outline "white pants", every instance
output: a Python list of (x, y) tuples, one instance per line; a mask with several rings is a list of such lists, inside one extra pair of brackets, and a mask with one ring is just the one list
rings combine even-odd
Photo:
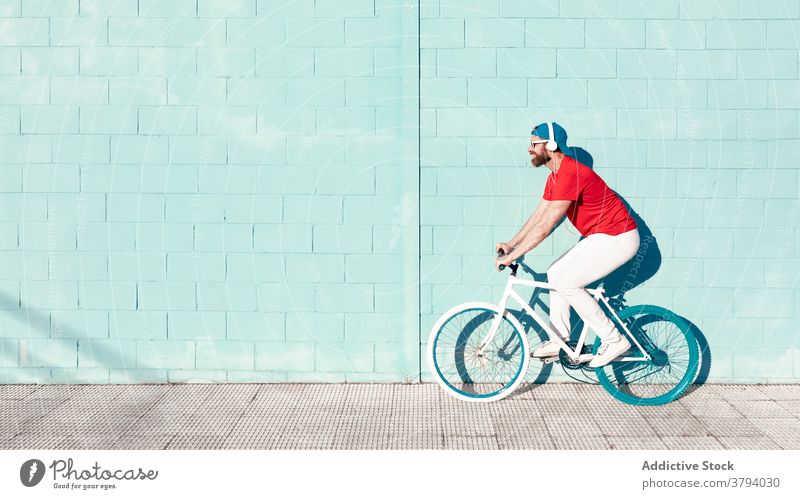
[(594, 298), (583, 287), (611, 273), (635, 255), (638, 250), (640, 242), (638, 229), (633, 230), (614, 236), (603, 234), (593, 234), (580, 241), (551, 265), (547, 272), (549, 282), (553, 288), (550, 292), (550, 325), (562, 338), (570, 338), (570, 307), (574, 307), (577, 313), (595, 334), (604, 342), (613, 341), (619, 337), (619, 333), (611, 320), (609, 320)]

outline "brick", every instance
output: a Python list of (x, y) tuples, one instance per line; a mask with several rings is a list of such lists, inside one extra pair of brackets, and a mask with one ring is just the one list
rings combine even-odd
[(292, 47), (334, 47), (343, 46), (345, 41), (345, 24), (343, 20), (329, 19), (290, 19), (286, 21), (286, 45)]
[(0, 48), (0, 75), (17, 75), (21, 74), (21, 51), (19, 48), (11, 47)]
[(255, 59), (256, 51), (251, 48), (202, 48), (197, 50), (197, 73), (199, 77), (216, 76), (254, 76), (256, 64)]
[(441, 77), (462, 77), (466, 76), (479, 77), (495, 76), (496, 70), (497, 57), (494, 50), (490, 49), (474, 48), (466, 49), (441, 49), (437, 51), (437, 75)]
[(119, 77), (110, 80), (110, 104), (127, 105), (165, 105), (167, 102), (167, 90), (166, 79), (162, 77), (150, 77), (128, 78)]
[(767, 48), (772, 49), (796, 49), (796, 43), (797, 29), (796, 22), (792, 20), (766, 20), (767, 38)]
[(194, 78), (178, 77), (168, 79), (168, 87), (167, 98), (170, 105), (221, 105), (226, 103), (226, 88), (225, 79), (208, 77), (198, 80)]
[(21, 12), (23, 17), (70, 17), (77, 16), (79, 11), (77, 0), (66, 0), (59, 2), (51, 2), (48, 0), (22, 0), (22, 8)]
[(732, 50), (716, 50), (712, 51), (677, 51), (677, 78), (682, 79), (733, 79), (737, 77), (737, 52)]
[(5, 18), (2, 22), (2, 29), (0, 29), (0, 46), (47, 46), (49, 43), (49, 23), (47, 18), (30, 19), (16, 18)]
[[(164, 220), (164, 196), (155, 194), (108, 194), (107, 199), (108, 221), (115, 222), (159, 222)], [(79, 237), (79, 248), (80, 246), (80, 235)]]
[[(48, 75), (52, 76), (63, 75), (74, 75), (78, 74), (78, 47), (22, 47), (22, 75)], [(95, 49), (89, 49), (90, 52)]]
[(304, 370), (309, 371), (314, 369), (314, 360), (315, 344), (310, 342), (257, 342), (255, 346), (255, 366), (257, 370), (276, 371), (296, 370), (297, 371)]
[(78, 351), (76, 340), (26, 339), (21, 339), (19, 342), (19, 367), (46, 367), (50, 368), (67, 367), (77, 367)]
[[(292, 196), (287, 196), (283, 201), (283, 221), (289, 223), (330, 224), (338, 224), (342, 221), (343, 211), (343, 200), (342, 196), (307, 196), (296, 195)], [(271, 212), (280, 215), (280, 210), (274, 204)], [(273, 222), (280, 221), (280, 217), (272, 220)]]
[(645, 47), (645, 21), (641, 20), (598, 19), (586, 20), (586, 41), (588, 46), (600, 48), (626, 48), (628, 49)]
[(147, 106), (139, 107), (138, 126), (138, 133), (141, 135), (196, 135), (198, 130), (198, 120), (196, 107), (187, 106), (151, 107)]
[(759, 79), (767, 77), (770, 79), (793, 79), (797, 77), (797, 59), (795, 51), (779, 50), (740, 50), (738, 54), (739, 77), (742, 79)]
[(797, 19), (800, 15), (800, 6), (792, 3), (772, 3), (761, 5), (757, 5), (747, 2), (742, 2), (740, 6), (740, 15), (742, 19)]
[(721, 175), (715, 170), (706, 170), (693, 169), (689, 170), (677, 170), (677, 191), (681, 197), (703, 198), (710, 199), (736, 198), (740, 197), (737, 193), (736, 179), (731, 175)]
[(287, 340), (284, 313), (242, 312), (229, 312), (226, 314), (227, 332), (226, 339), (241, 340), (259, 340), (278, 341)]
[(136, 305), (136, 285), (132, 282), (108, 281), (81, 281), (79, 284), (79, 304), (80, 308), (90, 310), (101, 310), (105, 309), (124, 310), (134, 310)]
[(257, 285), (258, 309), (263, 311), (276, 312), (313, 311), (315, 306), (315, 285), (311, 284), (281, 283), (265, 283)]
[(222, 254), (206, 253), (194, 253), (190, 254), (174, 253), (168, 256), (167, 263), (167, 278), (171, 281), (187, 281), (191, 282), (204, 281), (224, 281), (226, 273), (225, 262), (225, 256)]
[(596, 107), (617, 107), (626, 109), (647, 107), (647, 83), (642, 80), (589, 80), (588, 91), (589, 105)]
[(486, 0), (482, 1), (474, 0), (442, 0), (440, 3), (440, 13), (442, 18), (462, 18), (483, 17), (492, 18), (498, 16), (500, 7), (500, 0)]
[(78, 132), (78, 127), (79, 115), (77, 106), (61, 106), (51, 105), (49, 106), (23, 106), (21, 109), (21, 132), (24, 134), (74, 134)]
[(19, 224), (19, 249), (39, 251), (72, 250), (76, 250), (76, 232), (75, 225), (71, 223), (32, 223), (24, 222)]
[(108, 2), (104, 0), (80, 0), (80, 15), (83, 17), (136, 17), (138, 14), (138, 0), (116, 0), (113, 2)]
[(525, 39), (526, 35), (525, 24), (524, 20), (506, 19), (467, 19), (465, 22), (465, 43), (467, 47), (521, 47), (525, 46)]
[(707, 221), (708, 227), (723, 228), (757, 228), (762, 226), (764, 214), (764, 202), (761, 200), (745, 199), (731, 200), (721, 200), (715, 199), (706, 202), (704, 219)]
[(103, 339), (109, 337), (109, 332), (108, 311), (69, 310), (59, 310), (51, 312), (50, 329), (52, 338)]
[(374, 50), (363, 48), (348, 48), (314, 49), (313, 71), (316, 76), (321, 77), (346, 76), (373, 76), (374, 60)]
[(226, 23), (220, 19), (213, 19), (178, 17), (173, 19), (140, 17), (131, 19), (121, 18), (109, 18), (109, 44), (113, 46), (141, 46), (145, 47), (158, 46), (211, 47), (221, 47), (225, 46)]
[(83, 251), (120, 251), (135, 250), (135, 225), (126, 223), (80, 223), (77, 228), (77, 238), (78, 250)]
[[(138, 49), (138, 74), (145, 76), (156, 76), (183, 77), (192, 76), (196, 74), (197, 66), (196, 62), (197, 56), (197, 50), (193, 48), (171, 47), (148, 47)], [(206, 83), (206, 78), (199, 82), (193, 80), (198, 87)], [(172, 86), (175, 81), (171, 78), (168, 82), (168, 86)]]
[(108, 81), (104, 78), (64, 77), (54, 77), (51, 81), (51, 104), (63, 104), (76, 105), (87, 104), (91, 105), (108, 103), (109, 95)]
[(474, 109), (470, 108), (464, 109), (440, 109), (437, 113), (437, 131), (443, 136), (469, 137), (480, 136), (494, 136), (496, 133), (496, 127), (497, 119), (494, 109)]
[(227, 46), (232, 47), (244, 48), (253, 47), (260, 47), (273, 48), (283, 46), (286, 39), (287, 30), (285, 21), (281, 19), (266, 19), (262, 18), (254, 19), (237, 19), (227, 19), (224, 24), (227, 31)]
[[(367, 226), (329, 225), (315, 225), (313, 228), (313, 253), (336, 253), (340, 254), (361, 253), (367, 253), (371, 252), (372, 244), (372, 229)], [(284, 246), (289, 249), (296, 252), (297, 245), (301, 250), (306, 246), (303, 244), (290, 244)], [(256, 228), (257, 234), (260, 229), (268, 226), (261, 226)], [(277, 239), (271, 238), (274, 242)]]
[(708, 91), (709, 105), (715, 109), (759, 109), (767, 107), (768, 98), (767, 89), (767, 82), (758, 80), (741, 80), (737, 81), (717, 81), (709, 82)]
[[(138, 295), (138, 310), (161, 310), (166, 311), (195, 310), (197, 305), (196, 300), (196, 292), (194, 283), (172, 282), (164, 282), (166, 278), (162, 277), (159, 282), (140, 282), (137, 287)], [(139, 280), (145, 281), (144, 277)]]
[(284, 256), (280, 254), (228, 254), (226, 258), (226, 271), (225, 280), (232, 282), (283, 282), (286, 278), (284, 262)]
[(321, 342), (316, 344), (316, 351), (315, 368), (320, 371), (372, 371), (374, 366), (374, 348), (372, 344), (347, 343), (323, 343)]
[(647, 21), (647, 48), (664, 49), (701, 49), (705, 47), (706, 31), (705, 23), (700, 21), (692, 21), (680, 20), (678, 21), (666, 20)]
[(52, 148), (52, 161), (55, 163), (75, 163), (79, 162), (83, 164), (107, 164), (110, 160), (110, 141), (108, 136), (71, 136), (66, 135), (52, 138), (52, 145), (47, 148), (48, 154)]
[[(617, 53), (618, 72), (617, 75), (620, 78), (644, 78), (648, 79), (665, 78), (675, 78), (676, 74), (676, 65), (677, 57), (675, 51), (671, 50), (644, 50), (638, 49), (628, 50), (620, 49)], [(690, 70), (686, 73), (692, 74)]]
[(465, 32), (464, 20), (459, 19), (420, 19), (420, 47), (424, 49), (429, 48), (456, 48), (464, 46)]
[(195, 311), (174, 311), (170, 310), (167, 315), (168, 327), (168, 338), (182, 340), (219, 339), (224, 339), (226, 335), (226, 318), (224, 312)]
[(340, 342), (344, 340), (344, 326), (345, 316), (341, 313), (292, 313), (286, 315), (286, 333), (288, 341)]
[(345, 98), (345, 103), (349, 106), (392, 107), (397, 106), (400, 92), (399, 83), (396, 79), (388, 78), (355, 78), (346, 81)]
[(70, 18), (66, 19), (58, 18), (52, 18), (50, 21), (50, 45), (55, 46), (78, 46), (82, 47), (91, 46), (103, 46), (108, 44), (108, 36), (107, 23), (105, 19), (82, 18)]
[(78, 365), (82, 370), (88, 368), (134, 368), (136, 365), (136, 352), (137, 354), (136, 342), (131, 340), (107, 339), (88, 339), (79, 341), (78, 350)]
[(618, 130), (617, 137), (627, 139), (674, 139), (676, 136), (676, 113), (672, 110), (640, 110), (626, 109), (618, 111)]
[[(195, 228), (192, 224), (186, 223), (171, 223), (167, 224), (157, 223), (140, 223), (136, 225), (136, 247), (139, 252), (149, 251), (156, 252), (188, 252), (194, 250), (194, 236)], [(204, 224), (198, 224), (195, 231), (200, 231)]]
[[(241, 252), (249, 253), (254, 249), (253, 242), (253, 226), (249, 224), (205, 224), (196, 224), (194, 228), (194, 247), (196, 251), (205, 252), (222, 252), (226, 253)], [(264, 248), (255, 247), (256, 251), (264, 251)], [(265, 226), (256, 226), (256, 231)]]
[(527, 105), (527, 95), (526, 80), (519, 78), (494, 78), (490, 79), (467, 79), (468, 92), (468, 103), (470, 107), (523, 107)]
[(794, 255), (794, 246), (793, 235), (788, 233), (785, 229), (741, 229), (734, 232), (734, 250), (733, 256), (747, 258), (763, 257), (768, 258), (780, 258)]
[[(137, 75), (138, 67), (138, 56), (136, 48), (126, 47), (81, 47), (78, 60), (80, 65), (80, 74), (88, 76), (124, 76), (131, 77)], [(132, 78), (124, 79), (125, 85), (130, 86), (136, 84)], [(119, 92), (125, 92), (128, 88), (118, 87), (112, 87)]]
[(252, 284), (246, 283), (234, 283), (213, 282), (209, 283), (198, 283), (197, 289), (198, 303), (198, 310), (219, 311), (253, 311), (256, 309), (257, 301)]
[(762, 21), (740, 21), (736, 22), (726, 21), (709, 21), (707, 24), (707, 49), (764, 49), (767, 45), (767, 29), (766, 24)]
[[(310, 48), (277, 48), (271, 47), (263, 49), (257, 49), (256, 54), (256, 66), (255, 73), (260, 76), (286, 76), (295, 77), (312, 76), (315, 71), (315, 51)], [(344, 55), (339, 52), (339, 56)]]
[(158, 0), (139, 0), (139, 16), (144, 17), (192, 17), (196, 15), (197, 9), (197, 0), (176, 0), (165, 5)]
[(171, 137), (169, 141), (169, 160), (171, 164), (180, 164), (201, 165), (199, 172), (200, 179), (202, 179), (203, 172), (205, 168), (203, 165), (209, 165), (225, 163), (227, 159), (227, 140), (223, 137), (217, 137), (209, 136), (199, 137), (181, 136), (179, 137)]
[(227, 135), (236, 137), (244, 135), (255, 135), (256, 131), (256, 113), (254, 107), (244, 106), (224, 106), (216, 107), (204, 106), (197, 109), (197, 119), (198, 121), (197, 130), (200, 135)]
[(705, 81), (683, 80), (651, 80), (647, 82), (647, 107), (654, 108), (677, 108), (688, 109), (703, 108), (707, 106), (707, 84)]
[(196, 344), (196, 367), (199, 369), (217, 369), (250, 370), (254, 369), (255, 345), (253, 342), (231, 341), (225, 341), (207, 342), (203, 341)]
[(195, 343), (190, 341), (170, 340), (151, 340), (137, 342), (137, 367), (145, 369), (191, 369), (195, 368)]
[(161, 312), (121, 311), (113, 310), (109, 314), (110, 338), (121, 339), (150, 340), (165, 339), (167, 336), (167, 316), (166, 312)]
[(254, 17), (256, 13), (256, 0), (198, 0), (197, 12), (199, 17), (210, 17), (214, 18), (221, 17)]
[(45, 309), (49, 310), (56, 309), (78, 309), (78, 294), (76, 282), (60, 281), (47, 281), (43, 282), (33, 281), (27, 281), (20, 284), (20, 298), (21, 308), (26, 309)]
[(677, 121), (680, 125), (677, 130), (677, 135), (678, 139), (685, 139), (690, 138), (696, 140), (708, 139), (713, 140), (724, 140), (736, 138), (737, 128), (737, 121), (736, 112), (727, 110), (682, 110), (677, 112)]
[(467, 103), (467, 83), (465, 78), (435, 78), (421, 81), (420, 91), (421, 107), (437, 108), (446, 107), (466, 107)]
[(740, 198), (768, 199), (781, 198), (785, 198), (792, 199), (796, 198), (798, 189), (796, 172), (792, 170), (741, 170), (736, 173), (737, 180), (736, 183), (736, 196)]
[(558, 0), (504, 0), (500, 2), (500, 16), (504, 18), (509, 17), (513, 18), (516, 17), (528, 18), (533, 17), (558, 17)]
[(558, 51), (557, 58), (557, 67), (558, 75), (569, 78), (609, 78), (617, 76), (617, 66), (616, 51), (609, 49), (564, 49)]
[(400, 47), (403, 39), (403, 25), (400, 19), (389, 17), (377, 17), (375, 18), (347, 18), (345, 21), (344, 39), (347, 46), (364, 47)]

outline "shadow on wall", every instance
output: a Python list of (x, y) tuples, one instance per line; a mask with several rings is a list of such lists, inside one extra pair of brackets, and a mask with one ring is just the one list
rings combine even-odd
[[(25, 308), (25, 303), (20, 303), (16, 298), (0, 293), (0, 313), (14, 313), (28, 319), (19, 320), (22, 332), (12, 339), (24, 340), (26, 336), (32, 339), (74, 340), (77, 350), (83, 349), (91, 352), (91, 358), (97, 363), (107, 363), (106, 368), (123, 370), (136, 368), (136, 360), (120, 350), (111, 348), (109, 343), (103, 341), (107, 338), (88, 338), (86, 332), (63, 323), (59, 323), (57, 336), (53, 335), (52, 317), (49, 310)], [(28, 367), (42, 369), (47, 369), (51, 367), (39, 362), (35, 358), (26, 360), (26, 365), (22, 365), (21, 358), (19, 368)], [(20, 351), (19, 355), (32, 356), (37, 352), (27, 351)], [(39, 333), (32, 334), (28, 329), (39, 329)], [(79, 385), (86, 382), (78, 381)], [(36, 383), (42, 383), (38, 379)]]

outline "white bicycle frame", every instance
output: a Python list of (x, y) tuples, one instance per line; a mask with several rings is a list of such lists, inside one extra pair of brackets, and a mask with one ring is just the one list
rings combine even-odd
[[(588, 331), (588, 326), (584, 323), (583, 329), (574, 351), (567, 345), (535, 311), (512, 287), (517, 284), (533, 288), (554, 289), (549, 283), (519, 278), (511, 273), (499, 305), (502, 312), (494, 318), (487, 338), (480, 344), (479, 355), (483, 353), (484, 348), (490, 344), (495, 335), (501, 320), (508, 313), (507, 306), (508, 300), (512, 298), (546, 331), (550, 339), (561, 347), (572, 361), (582, 363), (590, 361), (594, 356), (590, 354), (581, 354)], [(642, 356), (628, 356), (617, 358), (614, 362), (635, 361), (648, 361), (652, 359), (632, 334), (605, 297), (603, 288), (585, 288), (598, 302), (602, 302), (615, 318), (633, 344), (635, 344)]]

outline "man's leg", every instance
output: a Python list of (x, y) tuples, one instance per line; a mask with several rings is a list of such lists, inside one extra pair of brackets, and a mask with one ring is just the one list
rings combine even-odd
[(592, 235), (580, 241), (577, 245), (554, 264), (548, 272), (549, 281), (556, 289), (556, 293), (551, 293), (551, 320), (560, 332), (569, 331), (569, 306), (573, 306), (578, 314), (603, 342), (613, 341), (620, 336), (613, 323), (607, 317), (594, 298), (583, 287), (609, 274), (626, 262), (635, 254), (639, 246), (638, 232), (633, 231), (616, 236), (601, 234)]

